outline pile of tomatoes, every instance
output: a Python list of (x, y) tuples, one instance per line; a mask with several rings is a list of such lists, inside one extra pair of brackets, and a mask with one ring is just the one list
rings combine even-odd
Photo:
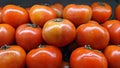
[[(44, 5), (36, 4), (30, 7), (25, 8), (15, 5), (11, 4), (5, 5), (6, 6), (0, 8), (0, 61), (0, 68), (120, 68), (120, 45), (119, 47), (120, 41), (120, 5), (116, 5), (115, 12), (116, 13), (112, 14), (113, 10), (111, 6), (107, 3), (103, 2), (94, 2), (90, 5), (74, 4), (69, 4), (65, 6), (64, 7), (61, 3), (57, 3), (50, 5), (46, 4)], [(114, 19), (112, 15), (114, 15)]]

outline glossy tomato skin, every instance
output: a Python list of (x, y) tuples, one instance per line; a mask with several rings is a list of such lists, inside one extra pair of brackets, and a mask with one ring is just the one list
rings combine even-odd
[(91, 18), (92, 14), (92, 10), (90, 6), (86, 5), (79, 5), (73, 4), (69, 4), (64, 8), (63, 13), (63, 18), (67, 19), (74, 23), (75, 26), (78, 26), (89, 21)]
[(5, 44), (13, 44), (15, 39), (15, 36), (14, 38), (15, 34), (15, 30), (11, 25), (7, 24), (0, 24), (0, 47)]
[(111, 45), (107, 46), (104, 50), (104, 54), (106, 57), (108, 61), (108, 67), (111, 68), (120, 68), (120, 58), (119, 60), (120, 54), (120, 46), (116, 45)]
[(109, 41), (109, 33), (106, 28), (105, 28), (102, 26), (98, 24), (93, 21), (89, 21), (88, 23), (80, 25), (77, 29), (77, 36), (76, 40), (79, 45), (81, 46), (88, 45), (92, 45), (90, 46), (94, 49), (103, 49), (108, 45)]
[(26, 51), (30, 51), (31, 49), (35, 48), (40, 44), (42, 43), (42, 32), (41, 28), (36, 25), (36, 26), (33, 24), (24, 24), (20, 26), (19, 26), (16, 31), (16, 42), (19, 46), (23, 47)]
[(120, 37), (119, 39), (120, 35), (120, 21), (116, 20), (110, 20), (106, 21), (103, 25), (104, 27), (108, 29), (110, 36), (110, 42), (113, 44), (117, 44), (115, 45), (120, 44)]
[(47, 6), (41, 5), (33, 5), (31, 8), (29, 13), (31, 21), (33, 22), (31, 23), (37, 24), (42, 27), (46, 21), (50, 20), (51, 19), (56, 18), (56, 14), (54, 10), (51, 8)]
[(107, 68), (107, 60), (103, 54), (103, 53), (97, 50), (91, 50), (87, 49), (84, 47), (80, 47), (76, 49), (72, 52), (70, 59), (70, 64), (71, 68)]
[(93, 14), (92, 15), (92, 19), (100, 23), (103, 23), (109, 19), (112, 14), (112, 7), (108, 4), (104, 2), (93, 2), (91, 5)]
[(64, 61), (63, 60), (60, 68), (70, 68), (69, 62)]
[(5, 46), (5, 50), (3, 46), (3, 49), (0, 49), (0, 61), (1, 59), (0, 63), (0, 67), (3, 68), (24, 68), (25, 66), (25, 60), (26, 54), (23, 48), (19, 46), (15, 45), (10, 45), (7, 49)]
[(57, 19), (54, 19), (47, 21), (43, 27), (42, 32), (43, 40), (44, 38), (45, 42), (48, 42), (46, 43), (51, 44), (58, 47), (62, 47), (65, 46), (74, 40), (76, 36), (76, 28), (75, 27), (69, 20), (65, 19), (55, 18)]
[(118, 4), (115, 9), (115, 18), (120, 21), (120, 4)]
[(3, 22), (11, 25), (15, 28), (16, 28), (20, 25), (23, 24), (28, 23), (29, 19), (27, 11), (23, 8), (19, 6), (15, 5), (8, 5), (4, 6), (2, 10), (2, 14)]
[(47, 46), (44, 46), (41, 48), (34, 49), (32, 50), (28, 53), (26, 58), (27, 68), (60, 68), (60, 67), (62, 60), (62, 54), (60, 50), (56, 47), (49, 45), (45, 45)]
[(57, 15), (57, 18), (62, 18), (64, 6), (60, 3), (55, 3), (50, 6), (56, 13)]

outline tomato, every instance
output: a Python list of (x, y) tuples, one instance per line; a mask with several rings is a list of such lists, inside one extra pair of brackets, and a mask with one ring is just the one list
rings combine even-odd
[(56, 47), (49, 45), (44, 45), (46, 46), (42, 46), (39, 48), (31, 50), (27, 55), (26, 60), (27, 68), (60, 68), (60, 67), (62, 60), (62, 54), (60, 50), (61, 49), (59, 49)]
[(33, 5), (31, 8), (29, 13), (31, 21), (32, 21), (32, 23), (36, 24), (42, 27), (46, 21), (50, 20), (51, 19), (56, 18), (56, 15), (55, 11), (51, 8), (47, 6), (41, 5)]
[(0, 7), (0, 23), (3, 23), (2, 16), (2, 7)]
[(41, 28), (34, 24), (24, 24), (20, 26), (19, 26), (16, 31), (16, 41), (19, 46), (23, 47), (26, 51), (30, 51), (31, 49), (35, 48), (40, 44), (42, 43), (42, 32)]
[(102, 26), (98, 24), (93, 21), (89, 21), (88, 23), (80, 25), (77, 29), (77, 36), (76, 40), (79, 45), (81, 46), (88, 45), (92, 45), (90, 46), (94, 49), (103, 49), (108, 45), (109, 41), (109, 33), (106, 28), (105, 28)]
[(108, 29), (110, 36), (110, 42), (113, 44), (117, 44), (115, 45), (120, 44), (120, 37), (119, 39), (120, 35), (120, 21), (116, 20), (110, 20), (106, 21), (103, 25), (104, 27)]
[(3, 46), (0, 48), (0, 67), (3, 68), (24, 68), (25, 66), (25, 60), (26, 54), (23, 48), (19, 47), (21, 46), (14, 45), (6, 46), (7, 45)]
[(23, 8), (19, 6), (15, 5), (7, 5), (3, 7), (2, 14), (3, 22), (11, 25), (15, 28), (16, 28), (20, 25), (23, 24), (28, 23), (29, 18), (28, 15), (27, 11)]
[(104, 50), (104, 54), (106, 57), (108, 61), (108, 67), (111, 68), (120, 68), (120, 58), (119, 60), (120, 54), (120, 46), (114, 45), (111, 45), (107, 46)]
[(15, 30), (11, 25), (7, 24), (0, 24), (0, 47), (5, 44), (13, 44), (15, 39), (14, 37), (15, 33)]
[(70, 62), (62, 61), (61, 67), (59, 68), (70, 68), (69, 63)]
[(44, 41), (48, 43), (49, 44), (51, 44), (58, 47), (62, 47), (65, 46), (74, 40), (76, 35), (76, 28), (75, 27), (69, 20), (65, 19), (55, 18), (57, 19), (54, 19), (47, 21), (43, 27), (42, 32), (42, 34)]
[(58, 18), (62, 18), (63, 11), (64, 7), (61, 3), (55, 3), (50, 6), (56, 13)]
[(114, 15), (115, 13), (115, 18), (118, 20), (120, 20), (120, 12), (119, 14), (120, 10), (120, 4), (118, 4), (115, 9)]
[(74, 23), (75, 26), (78, 26), (89, 21), (91, 18), (92, 14), (92, 10), (90, 6), (86, 5), (79, 5), (73, 4), (69, 4), (64, 8), (63, 13), (63, 18), (67, 19)]
[(71, 68), (106, 68), (108, 67), (107, 63), (108, 65), (107, 60), (103, 54), (103, 53), (97, 50), (95, 50), (89, 49), (88, 45), (87, 47), (80, 47), (74, 50), (71, 55), (70, 60), (70, 64)]
[(93, 2), (91, 5), (93, 14), (92, 15), (92, 19), (100, 23), (103, 23), (109, 19), (112, 14), (112, 8), (108, 3), (102, 2)]

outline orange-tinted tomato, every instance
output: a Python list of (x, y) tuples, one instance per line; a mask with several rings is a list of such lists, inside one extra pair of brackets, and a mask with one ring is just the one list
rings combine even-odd
[(0, 47), (5, 44), (9, 44), (7, 45), (12, 44), (13, 44), (15, 39), (14, 38), (15, 34), (15, 30), (11, 25), (7, 24), (0, 24)]
[(112, 14), (112, 8), (108, 3), (102, 2), (93, 2), (91, 5), (93, 14), (92, 15), (92, 19), (100, 23), (103, 23), (109, 19)]
[(103, 53), (97, 50), (90, 50), (84, 47), (80, 47), (80, 48), (75, 49), (72, 53), (70, 57), (70, 67), (73, 68), (108, 68), (108, 65), (107, 60), (103, 54)]
[(0, 23), (3, 23), (2, 16), (2, 7), (0, 7)]
[(49, 44), (51, 44), (58, 47), (62, 47), (65, 46), (74, 40), (76, 35), (76, 28), (75, 27), (69, 20), (65, 19), (55, 18), (57, 19), (54, 19), (47, 21), (43, 27), (42, 34), (43, 38), (45, 41), (46, 42)]
[(115, 18), (120, 21), (120, 4), (118, 4), (115, 9)]
[(91, 18), (92, 14), (92, 10), (90, 6), (86, 5), (79, 5), (73, 4), (69, 4), (64, 8), (63, 13), (63, 18), (67, 19), (74, 23), (75, 26), (78, 26), (89, 21)]
[(108, 45), (109, 41), (109, 33), (106, 28), (105, 28), (102, 26), (98, 24), (93, 21), (89, 21), (88, 23), (80, 25), (77, 29), (77, 36), (76, 40), (79, 45), (82, 46), (87, 45), (91, 45), (92, 48), (97, 49), (103, 49)]
[(38, 25), (42, 27), (45, 23), (47, 21), (51, 19), (56, 18), (56, 14), (54, 10), (51, 8), (47, 6), (41, 5), (33, 5), (30, 10), (29, 14), (30, 16), (31, 22)]
[(28, 23), (29, 19), (27, 11), (23, 8), (19, 6), (15, 5), (6, 5), (5, 7), (4, 5), (2, 12), (2, 16), (3, 22), (11, 25), (15, 28), (16, 28), (20, 25), (23, 24)]
[(107, 46), (104, 50), (104, 54), (106, 57), (108, 61), (108, 67), (111, 68), (120, 68), (120, 57), (119, 59), (120, 55), (120, 46), (116, 45), (111, 45)]
[(0, 68), (24, 68), (25, 66), (25, 60), (26, 54), (23, 48), (19, 46), (15, 45), (11, 45), (9, 46), (2, 46), (0, 49)]
[(27, 67), (28, 68), (60, 68), (60, 67), (62, 60), (62, 54), (60, 50), (56, 47), (50, 45), (46, 45), (44, 46), (43, 46), (39, 48), (31, 50), (27, 55), (26, 59)]

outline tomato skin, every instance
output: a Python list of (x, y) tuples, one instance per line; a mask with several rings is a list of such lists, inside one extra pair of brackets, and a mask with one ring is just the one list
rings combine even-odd
[(71, 68), (107, 68), (107, 60), (103, 54), (103, 53), (97, 50), (91, 50), (87, 49), (84, 47), (80, 47), (76, 49), (72, 52), (72, 53), (70, 57), (70, 64)]
[(65, 19), (55, 18), (57, 19), (54, 19), (47, 21), (43, 27), (42, 34), (42, 36), (45, 42), (48, 42), (46, 43), (51, 44), (58, 47), (62, 47), (65, 46), (74, 40), (76, 35), (76, 28), (75, 27), (69, 20)]
[(47, 6), (41, 5), (33, 5), (31, 8), (29, 13), (31, 21), (32, 21), (32, 23), (36, 24), (42, 27), (46, 21), (50, 20), (51, 19), (56, 18), (56, 15), (55, 11), (51, 8)]
[(102, 26), (98, 24), (93, 21), (89, 21), (88, 23), (80, 25), (77, 29), (77, 36), (76, 40), (79, 45), (81, 46), (88, 45), (92, 45), (90, 46), (94, 49), (104, 49), (108, 44), (110, 39), (109, 38), (109, 33), (106, 28), (105, 28)]
[(63, 60), (60, 68), (70, 68), (69, 62), (64, 61)]
[(15, 45), (10, 45), (9, 48), (5, 49), (0, 49), (0, 61), (1, 59), (0, 63), (0, 67), (3, 68), (24, 68), (25, 66), (25, 60), (26, 54), (23, 48), (19, 46)]
[(23, 24), (28, 23), (29, 19), (27, 11), (23, 8), (19, 6), (13, 5), (7, 5), (3, 7), (2, 14), (3, 22), (11, 25), (15, 28), (16, 28), (20, 25)]
[(107, 28), (108, 32), (109, 30), (110, 38), (110, 42), (113, 44), (117, 44), (115, 45), (120, 44), (120, 37), (119, 39), (120, 35), (120, 21), (116, 20), (109, 20), (107, 21), (102, 25), (106, 28)]
[(108, 67), (111, 68), (120, 68), (120, 58), (119, 60), (120, 54), (120, 46), (114, 45), (111, 45), (107, 46), (104, 50), (104, 54), (106, 57), (108, 61)]
[(14, 35), (15, 37), (15, 30), (11, 25), (7, 24), (0, 24), (0, 47), (5, 44), (13, 44), (14, 40), (15, 40)]
[(2, 16), (2, 7), (0, 7), (0, 23), (3, 23)]
[(118, 4), (115, 9), (115, 18), (120, 21), (120, 4)]
[(74, 4), (70, 4), (66, 6), (63, 11), (63, 18), (67, 19), (74, 23), (75, 26), (78, 26), (89, 21), (91, 19), (92, 11), (91, 7), (87, 5), (78, 5)]
[(55, 3), (50, 6), (56, 13), (57, 15), (57, 18), (62, 18), (64, 6), (60, 3)]
[(91, 5), (92, 10), (93, 14), (92, 15), (92, 19), (100, 23), (103, 23), (109, 19), (112, 14), (112, 7), (108, 4), (104, 2), (93, 2)]
[(49, 45), (45, 45), (47, 46), (44, 46), (40, 48), (34, 49), (32, 50), (28, 53), (26, 58), (27, 68), (60, 68), (60, 67), (62, 60), (62, 54), (60, 50), (56, 47)]
[(42, 43), (42, 29), (41, 28), (36, 26), (34, 28), (33, 24), (24, 24), (20, 26), (19, 26), (16, 31), (16, 41), (19, 46), (23, 47), (26, 51), (30, 51), (31, 49), (35, 48), (40, 44)]

